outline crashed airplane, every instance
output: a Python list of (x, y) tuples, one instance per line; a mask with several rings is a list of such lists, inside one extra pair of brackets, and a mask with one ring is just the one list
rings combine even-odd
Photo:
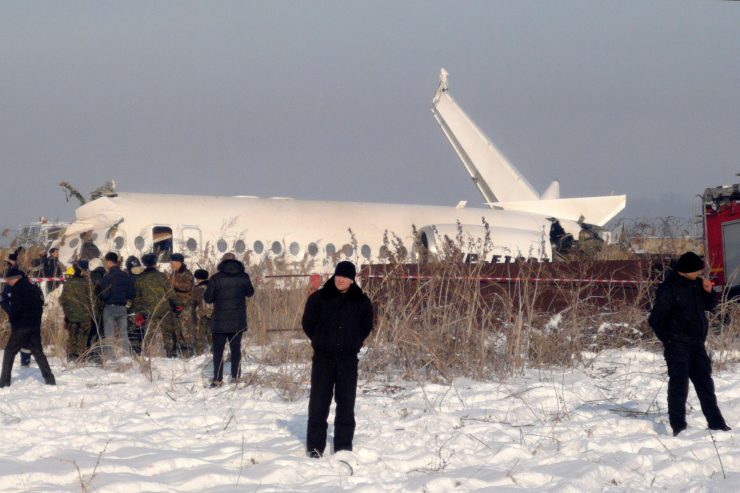
[(156, 252), (164, 262), (172, 252), (184, 252), (192, 264), (230, 252), (241, 256), (248, 253), (250, 262), (258, 262), (267, 256), (282, 257), (289, 262), (312, 261), (319, 266), (329, 266), (347, 258), (358, 263), (381, 263), (393, 257), (401, 261), (412, 261), (422, 254), (443, 255), (446, 238), (462, 240), (462, 252), (472, 258), (500, 263), (520, 258), (549, 261), (562, 245), (563, 236), (577, 239), (583, 230), (596, 231), (626, 206), (625, 195), (597, 197), (560, 198), (558, 181), (554, 182), (540, 195), (477, 127), (448, 93), (447, 71), (442, 69), (438, 88), (433, 98), (432, 112), (483, 197), (488, 208), (468, 208), (464, 202), (452, 207), (439, 206), (297, 200), (279, 197), (261, 198), (250, 196), (229, 197), (111, 192), (76, 209), (76, 219), (56, 243), (64, 262), (114, 251), (124, 256)]

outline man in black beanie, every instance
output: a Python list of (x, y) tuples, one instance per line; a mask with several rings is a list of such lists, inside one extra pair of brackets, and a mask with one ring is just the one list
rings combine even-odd
[(731, 429), (726, 423), (718, 407), (713, 380), (711, 376), (711, 361), (706, 351), (705, 344), (708, 332), (708, 320), (705, 312), (711, 310), (716, 306), (717, 298), (710, 281), (702, 277), (704, 266), (703, 260), (693, 252), (687, 252), (681, 256), (675, 269), (671, 272), (657, 290), (655, 302), (648, 321), (658, 338), (663, 344), (669, 379), (668, 390), (668, 402), (669, 420), (675, 437), (686, 428), (686, 404), (690, 379), (693, 384), (701, 405), (702, 412), (707, 420), (709, 429), (727, 431)]
[(302, 326), (313, 347), (311, 383), (307, 429), (307, 453), (309, 457), (318, 458), (324, 454), (327, 435), (327, 420), (333, 395), (337, 405), (334, 426), (334, 451), (351, 450), (355, 428), (354, 410), (358, 375), (358, 353), (373, 328), (373, 315), (371, 301), (355, 283), (356, 269), (352, 262), (344, 261), (337, 265), (334, 276), (308, 298), (302, 319)]

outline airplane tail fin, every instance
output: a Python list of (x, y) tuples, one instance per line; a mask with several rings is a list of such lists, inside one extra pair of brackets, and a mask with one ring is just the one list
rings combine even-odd
[(527, 180), (505, 157), (465, 113), (448, 93), (447, 80), (448, 73), (442, 68), (440, 75), (440, 83), (433, 99), (432, 113), (461, 160), (464, 166), (487, 203), (503, 201), (537, 200), (541, 197)]

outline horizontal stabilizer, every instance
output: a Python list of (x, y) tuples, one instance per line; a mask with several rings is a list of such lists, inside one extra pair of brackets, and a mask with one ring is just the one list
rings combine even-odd
[(505, 210), (513, 210), (544, 215), (566, 220), (578, 221), (582, 215), (586, 223), (602, 226), (624, 209), (626, 205), (626, 195), (617, 195), (613, 196), (589, 197), (525, 201), (512, 201), (489, 203), (493, 207), (499, 207)]

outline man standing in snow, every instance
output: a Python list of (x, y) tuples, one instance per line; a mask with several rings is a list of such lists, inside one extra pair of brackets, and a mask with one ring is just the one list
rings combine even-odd
[(314, 353), (312, 360), (311, 383), (307, 429), (307, 453), (309, 457), (318, 458), (324, 454), (327, 435), (327, 421), (333, 394), (337, 405), (334, 426), (334, 451), (351, 450), (355, 428), (354, 411), (358, 373), (358, 353), (373, 328), (373, 315), (371, 301), (355, 283), (356, 269), (352, 262), (344, 261), (337, 265), (334, 276), (326, 282), (322, 288), (308, 297), (302, 320), (303, 330), (311, 341)]
[(120, 334), (120, 341), (125, 351), (129, 353), (131, 349), (128, 334), (128, 320), (127, 304), (135, 298), (136, 291), (133, 277), (119, 268), (119, 256), (114, 252), (108, 252), (105, 257), (105, 264), (108, 272), (103, 278), (100, 285), (100, 298), (104, 303), (103, 316), (104, 336), (106, 340), (103, 347), (104, 353), (108, 358), (112, 358), (114, 353), (113, 346), (116, 326)]
[(217, 268), (218, 272), (211, 277), (203, 295), (203, 300), (207, 303), (213, 303), (213, 314), (211, 324), (213, 347), (213, 379), (210, 387), (216, 388), (223, 384), (223, 353), (228, 342), (230, 350), (230, 366), (232, 381), (236, 381), (240, 376), (241, 350), (241, 340), (248, 327), (246, 312), (246, 298), (253, 296), (255, 291), (249, 276), (246, 272), (243, 263), (230, 256), (225, 255)]
[(704, 269), (704, 261), (693, 252), (687, 252), (680, 257), (677, 267), (658, 288), (655, 303), (648, 321), (659, 339), (663, 344), (669, 379), (668, 390), (668, 400), (669, 420), (675, 437), (686, 428), (686, 404), (690, 379), (693, 384), (701, 405), (702, 412), (707, 420), (709, 429), (727, 431), (731, 429), (726, 423), (718, 407), (713, 379), (711, 377), (711, 361), (706, 351), (705, 344), (708, 332), (708, 320), (705, 312), (713, 309), (717, 302), (717, 295), (713, 292), (711, 282), (701, 276)]
[(43, 295), (40, 288), (30, 282), (23, 272), (14, 267), (8, 270), (6, 274), (6, 280), (11, 287), (10, 308), (9, 315), (11, 327), (11, 334), (4, 351), (0, 381), (0, 387), (10, 386), (12, 369), (15, 356), (22, 347), (28, 347), (35, 359), (45, 381), (49, 385), (56, 385), (55, 380), (43, 351), (41, 343), (41, 321), (44, 303)]

